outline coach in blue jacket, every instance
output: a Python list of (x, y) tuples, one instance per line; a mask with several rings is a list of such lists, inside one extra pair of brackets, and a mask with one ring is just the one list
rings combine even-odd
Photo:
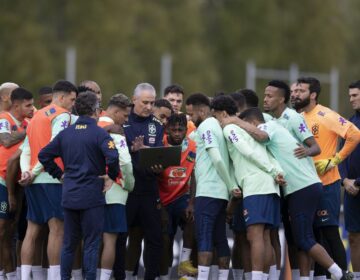
[(154, 87), (147, 83), (143, 83), (136, 86), (133, 97), (134, 106), (129, 116), (128, 122), (124, 127), (125, 134), (132, 159), (135, 181), (134, 189), (129, 195), (126, 206), (128, 227), (140, 226), (143, 230), (145, 237), (145, 241), (146, 247), (144, 259), (145, 267), (145, 279), (155, 279), (159, 273), (160, 259), (162, 244), (160, 207), (160, 203), (157, 180), (157, 174), (163, 170), (150, 169), (142, 169), (139, 163), (139, 148), (162, 146), (163, 132), (163, 128), (161, 124), (152, 114), (152, 110), (154, 105), (156, 94)]
[[(95, 94), (88, 91), (79, 95), (75, 104), (75, 108), (79, 115), (79, 119), (72, 125), (58, 134), (39, 154), (39, 161), (43, 164), (45, 171), (55, 178), (63, 181), (62, 204), (64, 211), (64, 239), (61, 257), (61, 279), (71, 279), (71, 273), (75, 250), (79, 242), (84, 238), (84, 268), (86, 280), (96, 279), (96, 271), (98, 260), (98, 252), (103, 228), (105, 199), (104, 194), (104, 179), (107, 186), (111, 184), (109, 177), (114, 181), (120, 173), (118, 152), (111, 137), (101, 128), (97, 126), (97, 112), (99, 105)], [(64, 173), (55, 161), (60, 156), (64, 165)], [(104, 176), (106, 172), (106, 166), (108, 176)]]

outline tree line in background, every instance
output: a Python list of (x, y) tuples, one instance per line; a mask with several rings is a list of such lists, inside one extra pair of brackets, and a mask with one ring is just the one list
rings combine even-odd
[[(360, 0), (305, 0), (299, 1), (277, 0), (186, 0), (182, 1), (170, 0), (75, 0), (36, 0), (32, 1), (0, 0), (0, 81), (14, 81), (35, 92), (40, 86), (52, 84), (56, 80), (65, 76), (65, 51), (68, 46), (74, 46), (77, 51), (77, 82), (86, 79), (94, 79), (101, 85), (106, 101), (113, 93), (122, 92), (130, 96), (135, 85), (145, 80), (160, 88), (160, 59), (162, 54), (171, 53), (173, 60), (173, 81), (183, 85), (187, 94), (200, 91), (212, 95), (218, 91), (230, 92), (245, 86), (245, 64), (250, 58), (260, 67), (288, 69), (290, 63), (297, 63), (302, 71), (329, 72), (331, 67), (337, 67), (340, 72), (341, 109), (347, 107), (347, 86), (350, 81), (360, 78), (360, 53), (358, 49), (360, 38), (359, 25)], [(321, 99), (326, 104), (328, 100), (326, 87)], [(262, 89), (265, 81), (258, 81), (258, 89)]]

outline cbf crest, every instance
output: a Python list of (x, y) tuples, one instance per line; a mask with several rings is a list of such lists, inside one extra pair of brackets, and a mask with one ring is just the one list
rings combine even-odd
[(156, 134), (156, 125), (153, 123), (149, 123), (148, 128), (148, 134), (151, 136), (155, 136)]
[(6, 213), (7, 211), (7, 202), (3, 201), (0, 203), (0, 212), (2, 213)]

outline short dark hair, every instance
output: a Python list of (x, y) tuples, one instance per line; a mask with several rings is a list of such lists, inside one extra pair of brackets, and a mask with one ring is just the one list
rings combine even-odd
[(157, 99), (156, 101), (155, 99), (154, 106), (158, 108), (163, 107), (168, 108), (171, 112), (172, 114), (173, 112), (173, 108), (171, 104), (168, 100), (164, 99)]
[(271, 80), (268, 84), (268, 86), (270, 86), (278, 88), (282, 94), (284, 98), (284, 103), (287, 104), (290, 98), (290, 88), (288, 84), (283, 81), (279, 80)]
[(77, 87), (77, 91), (79, 95), (80, 93), (88, 91), (94, 92), (93, 91), (91, 88), (81, 85)]
[(177, 124), (179, 124), (179, 126), (186, 127), (187, 127), (187, 118), (185, 114), (181, 113), (179, 114), (173, 114), (167, 119), (167, 123), (166, 126), (168, 127), (173, 126)]
[(235, 93), (230, 93), (230, 97), (233, 98), (238, 108), (239, 110), (239, 108), (243, 108), (245, 106), (246, 102), (245, 96), (242, 93), (238, 92), (233, 92)]
[(75, 102), (75, 109), (79, 116), (92, 116), (96, 111), (99, 107), (99, 103), (96, 94), (91, 91), (87, 91), (79, 94)]
[(186, 101), (186, 105), (201, 106), (201, 105), (204, 106), (210, 107), (210, 101), (208, 97), (204, 94), (200, 93), (194, 93), (188, 97)]
[(120, 108), (125, 109), (132, 106), (132, 104), (129, 98), (125, 95), (121, 93), (117, 94), (116, 94), (111, 97), (108, 104), (108, 107), (114, 106)]
[(164, 96), (166, 96), (170, 93), (179, 93), (183, 95), (184, 95), (184, 91), (182, 87), (180, 85), (176, 84), (174, 84), (167, 86), (164, 90)]
[(255, 91), (254, 91), (250, 89), (241, 89), (236, 92), (243, 94), (243, 95), (245, 98), (246, 106), (250, 108), (251, 107), (258, 107), (259, 101), (259, 99)]
[(265, 122), (263, 114), (260, 109), (256, 107), (252, 107), (247, 109), (240, 114), (239, 118), (244, 119), (250, 120), (255, 120), (259, 121), (263, 123)]
[(44, 86), (40, 88), (38, 92), (39, 96), (48, 94), (52, 94), (53, 92), (53, 91), (52, 87), (48, 86)]
[(316, 99), (317, 101), (321, 91), (321, 88), (320, 81), (317, 79), (313, 77), (300, 77), (302, 78), (298, 78), (297, 81), (298, 84), (302, 83), (309, 84), (309, 89), (310, 93), (315, 92), (316, 94)]
[(221, 95), (214, 98), (211, 103), (211, 109), (213, 109), (215, 111), (225, 111), (230, 115), (234, 115), (237, 113), (238, 109), (238, 108), (233, 98), (227, 95)]
[(78, 90), (76, 86), (70, 82), (65, 80), (60, 80), (56, 82), (53, 87), (53, 93), (62, 92), (66, 94), (70, 94), (72, 92), (78, 93)]
[(11, 94), (11, 101), (12, 103), (16, 101), (30, 100), (33, 99), (33, 96), (31, 92), (23, 88), (19, 87), (15, 89), (14, 89)]
[(350, 89), (354, 89), (355, 88), (360, 89), (360, 80), (357, 80), (357, 81), (350, 83), (349, 88)]

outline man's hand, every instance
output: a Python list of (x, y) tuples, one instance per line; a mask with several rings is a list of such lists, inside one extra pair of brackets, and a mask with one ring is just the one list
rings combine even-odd
[(113, 183), (113, 180), (107, 175), (103, 175), (98, 177), (104, 180), (104, 186), (103, 191), (104, 193), (108, 191), (108, 189), (109, 191)]
[(294, 155), (299, 159), (307, 157), (309, 155), (309, 151), (308, 148), (303, 145), (299, 143), (297, 143), (298, 147), (295, 149), (294, 150)]
[(359, 192), (359, 188), (355, 186), (355, 180), (353, 180), (345, 178), (343, 181), (344, 189), (345, 187), (346, 192), (353, 196), (356, 196)]
[(148, 146), (145, 146), (144, 143), (144, 137), (143, 135), (141, 136), (135, 137), (134, 141), (132, 141), (131, 151), (133, 152), (137, 152), (139, 150), (144, 148), (148, 148)]
[(281, 186), (286, 186), (287, 184), (287, 183), (283, 175), (281, 173), (277, 175), (274, 180), (275, 180), (276, 183)]
[(185, 217), (187, 222), (193, 222), (194, 220), (194, 205), (193, 200), (190, 199), (188, 205), (185, 210)]
[(234, 213), (234, 212), (238, 204), (239, 200), (237, 199), (231, 199), (228, 203), (226, 210), (226, 222), (231, 225)]
[(330, 170), (338, 165), (342, 161), (338, 153), (334, 157), (327, 159), (326, 159), (315, 161), (315, 166), (317, 171), (319, 175), (323, 175)]
[(9, 208), (9, 212), (16, 212), (17, 206), (17, 201), (15, 195), (9, 194), (8, 196)]
[(242, 195), (242, 194), (241, 190), (237, 187), (236, 189), (235, 187), (232, 191), (232, 195), (236, 198), (240, 198)]
[(223, 118), (220, 124), (223, 129), (226, 125), (231, 124), (240, 124), (242, 120), (235, 116), (228, 116), (230, 117)]
[(164, 170), (163, 166), (161, 165), (154, 165), (150, 167), (151, 171), (155, 173), (155, 174), (159, 174), (163, 172)]
[(30, 171), (26, 171), (21, 174), (21, 178), (18, 182), (20, 185), (24, 187), (30, 185), (33, 181), (35, 177), (35, 175)]
[(112, 124), (108, 125), (102, 128), (109, 133), (124, 135), (124, 130), (122, 126), (120, 125), (115, 124)]

